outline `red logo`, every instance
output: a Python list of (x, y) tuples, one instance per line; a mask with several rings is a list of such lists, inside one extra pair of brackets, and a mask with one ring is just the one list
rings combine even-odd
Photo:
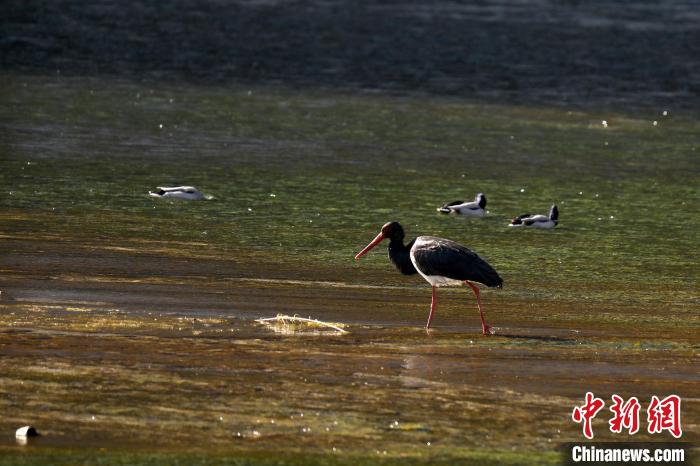
[(594, 397), (593, 393), (587, 391), (584, 405), (580, 407), (575, 407), (572, 413), (572, 418), (575, 422), (579, 423), (583, 422), (583, 433), (586, 438), (591, 439), (594, 437), (592, 429), (592, 420), (600, 410), (604, 407), (605, 403), (602, 399)]
[[(656, 396), (652, 396), (647, 411), (647, 431), (651, 434), (662, 433), (665, 429), (678, 439), (682, 436), (681, 419), (681, 398), (676, 395), (670, 395), (661, 400)], [(610, 432), (615, 433), (622, 433), (625, 428), (629, 435), (635, 435), (640, 429), (639, 415), (641, 408), (639, 400), (633, 396), (626, 401), (615, 393), (611, 397), (613, 402), (609, 409), (614, 416), (608, 421)], [(590, 440), (594, 437), (592, 423), (593, 418), (603, 409), (605, 403), (602, 399), (595, 397), (592, 392), (587, 392), (583, 405), (574, 407), (572, 414), (573, 422), (582, 423), (583, 435)]]
[(632, 397), (623, 404), (623, 399), (614, 393), (612, 399), (614, 403), (610, 408), (614, 415), (612, 419), (609, 420), (610, 431), (614, 433), (621, 433), (623, 428), (629, 429), (628, 430), (629, 435), (633, 435), (639, 431), (639, 417), (640, 405), (638, 400), (636, 397)]
[(658, 397), (652, 396), (651, 402), (647, 410), (648, 424), (648, 432), (651, 434), (660, 433), (664, 430), (668, 430), (676, 439), (682, 436), (680, 407), (681, 403), (681, 399), (676, 395), (671, 395), (660, 401)]

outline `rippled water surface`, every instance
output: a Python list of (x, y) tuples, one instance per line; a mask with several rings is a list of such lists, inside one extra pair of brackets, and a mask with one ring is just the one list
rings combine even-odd
[[(556, 463), (559, 443), (581, 439), (580, 427), (570, 420), (571, 410), (589, 390), (604, 398), (617, 393), (641, 398), (676, 393), (684, 397), (684, 440), (698, 441), (700, 312), (698, 289), (700, 126), (696, 114), (664, 107), (622, 111), (611, 108), (488, 105), (454, 97), (254, 86), (173, 84), (105, 78), (76, 78), (3, 75), (0, 114), (0, 291), (0, 431), (9, 432), (30, 422), (44, 433), (35, 446), (17, 447), (11, 435), (2, 434), (0, 450), (11, 463), (84, 460), (104, 447), (114, 462), (185, 462), (204, 449), (222, 464), (234, 454), (259, 462), (375, 464), (403, 459), (450, 464), (456, 459), (482, 464)], [(388, 220), (400, 220), (410, 238), (424, 233), (451, 238), (475, 250), (501, 273), (505, 288), (482, 292), (488, 322), (496, 328), (495, 336), (482, 337), (473, 296), (464, 289), (442, 289), (433, 332), (424, 332), (431, 290), (418, 276), (403, 277), (391, 268), (382, 247), (356, 263), (352, 258)], [(347, 324), (348, 335), (277, 334), (253, 320), (280, 313), (294, 314)], [(473, 197), (476, 192), (487, 193), (489, 215), (476, 221), (441, 215), (434, 209), (445, 202)], [(552, 231), (524, 231), (506, 228), (509, 218), (528, 211), (546, 213), (553, 202), (560, 208), (560, 225)], [(150, 188), (190, 184), (215, 198), (201, 203), (149, 198)], [(594, 425), (601, 439), (615, 440), (602, 420)]]

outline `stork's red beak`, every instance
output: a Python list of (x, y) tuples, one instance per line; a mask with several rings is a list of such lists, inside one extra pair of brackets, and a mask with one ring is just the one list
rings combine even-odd
[(367, 253), (376, 246), (385, 238), (383, 233), (381, 231), (366, 247), (355, 256), (355, 260), (359, 260), (360, 256), (361, 257)]

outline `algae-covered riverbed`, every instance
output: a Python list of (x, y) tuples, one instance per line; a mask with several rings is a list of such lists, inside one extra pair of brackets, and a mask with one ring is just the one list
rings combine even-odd
[[(684, 441), (698, 441), (700, 312), (697, 293), (699, 121), (690, 113), (661, 108), (625, 112), (473, 103), (458, 98), (234, 86), (182, 86), (103, 79), (7, 76), (2, 78), (0, 204), (0, 355), (0, 464), (146, 463), (297, 464), (456, 464), (553, 464), (559, 461), (558, 445), (583, 439), (570, 414), (588, 390), (608, 401), (613, 393), (647, 402), (651, 396), (682, 396)], [(373, 252), (357, 264), (352, 257), (389, 219), (402, 221), (409, 235), (430, 234), (456, 239), (486, 257), (506, 281), (503, 289), (482, 292), (487, 318), (497, 334), (482, 337), (473, 296), (464, 289), (440, 290), (441, 303), (430, 334), (424, 329), (431, 289), (418, 276), (404, 277), (392, 270), (384, 252)], [(282, 312), (347, 324), (348, 335), (278, 334), (253, 320)], [(445, 201), (472, 197), (478, 190), (487, 193), (489, 214), (482, 220), (440, 216), (434, 209)], [(550, 232), (507, 229), (508, 218), (525, 211), (545, 211), (556, 202), (561, 211), (560, 225)], [(192, 183), (215, 199), (189, 203), (150, 198), (149, 188)], [(28, 446), (15, 445), (14, 429), (29, 423), (44, 435)], [(619, 440), (601, 419), (594, 421), (596, 439)], [(670, 440), (670, 434), (639, 434), (634, 440)]]

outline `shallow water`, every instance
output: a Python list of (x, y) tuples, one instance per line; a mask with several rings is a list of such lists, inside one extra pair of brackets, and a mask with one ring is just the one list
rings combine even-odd
[[(111, 79), (1, 76), (0, 190), (0, 291), (0, 431), (9, 432), (30, 422), (45, 434), (32, 450), (15, 446), (11, 434), (0, 438), (1, 453), (33, 452), (38, 463), (53, 452), (62, 459), (103, 449), (151, 452), (164, 463), (199, 450), (255, 457), (273, 450), (293, 461), (324, 461), (333, 455), (369, 462), (413, 457), (416, 462), (496, 459), (496, 464), (555, 463), (557, 445), (582, 437), (569, 415), (588, 390), (605, 399), (613, 393), (641, 398), (676, 393), (684, 399), (684, 441), (699, 439), (699, 317), (697, 248), (700, 126), (696, 115), (666, 107), (624, 112), (598, 108), (544, 108), (476, 103), (457, 98), (414, 95), (392, 96), (375, 92), (174, 84)], [(402, 221), (409, 237), (426, 233), (456, 239), (486, 258), (505, 279), (503, 290), (483, 290), (487, 321), (496, 328), (496, 336), (482, 337), (473, 296), (463, 289), (440, 290), (434, 332), (424, 332), (431, 290), (418, 276), (405, 277), (392, 270), (382, 249), (356, 262), (352, 258), (389, 219)], [(252, 320), (279, 313), (295, 314), (348, 324), (348, 336), (278, 335)], [(487, 193), (489, 215), (480, 221), (443, 216), (434, 209), (446, 201), (473, 197), (478, 190)], [(547, 212), (553, 202), (560, 207), (560, 225), (550, 232), (507, 229), (508, 218), (526, 211)], [(155, 186), (192, 184), (215, 198), (206, 202), (164, 201), (147, 196)], [(602, 421), (595, 426), (601, 439), (615, 440)]]

